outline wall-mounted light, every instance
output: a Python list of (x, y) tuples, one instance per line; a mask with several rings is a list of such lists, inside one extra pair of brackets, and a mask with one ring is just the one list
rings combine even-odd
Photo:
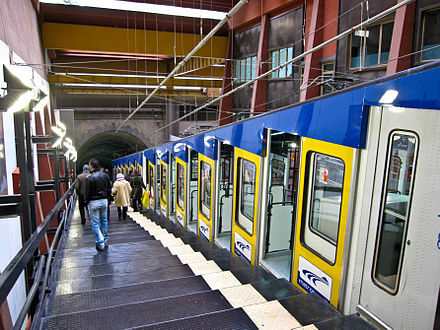
[(32, 109), (34, 112), (38, 112), (43, 110), (45, 106), (47, 106), (49, 102), (49, 96), (46, 96), (38, 102), (36, 106)]
[(64, 136), (66, 135), (66, 127), (62, 122), (58, 122), (56, 126), (51, 126), (51, 130), (59, 137), (57, 141), (51, 146), (54, 148), (56, 148), (62, 144)]
[(392, 104), (397, 97), (398, 95), (398, 91), (396, 90), (387, 90), (383, 95), (379, 101), (379, 103), (384, 104)]
[(18, 112), (19, 111), (23, 109), (29, 104), (32, 99), (36, 99), (38, 96), (37, 97), (37, 92), (34, 90), (30, 90), (19, 96), (19, 98), (8, 108), (7, 112), (12, 113)]

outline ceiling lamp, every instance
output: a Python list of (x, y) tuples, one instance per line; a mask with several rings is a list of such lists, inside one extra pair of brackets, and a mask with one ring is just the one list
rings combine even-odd
[(126, 1), (108, 0), (40, 0), (41, 3), (64, 5), (68, 5), (107, 9), (146, 13), (174, 16), (218, 20), (221, 21), (227, 13), (223, 12), (182, 7), (170, 6)]

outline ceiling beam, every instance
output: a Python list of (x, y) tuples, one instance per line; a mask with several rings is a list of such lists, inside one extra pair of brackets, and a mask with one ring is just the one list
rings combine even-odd
[[(190, 52), (198, 42), (204, 37), (198, 34), (178, 33), (147, 30), (141, 30), (107, 27), (54, 23), (47, 22), (43, 24), (43, 44), (46, 49), (81, 52), (135, 55), (158, 55), (171, 57), (175, 56), (184, 56)], [(199, 56), (219, 58), (225, 58), (227, 42), (227, 37), (217, 36), (213, 36), (194, 56)]]

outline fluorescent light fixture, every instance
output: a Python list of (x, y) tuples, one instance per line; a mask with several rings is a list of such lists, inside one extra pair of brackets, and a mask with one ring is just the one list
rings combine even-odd
[(221, 81), (224, 79), (222, 78), (208, 77), (204, 77), (186, 76), (175, 76), (174, 79), (189, 80), (198, 80), (215, 81)]
[(38, 112), (43, 110), (46, 105), (48, 105), (49, 101), (49, 97), (47, 96), (46, 96), (37, 103), (37, 104), (33, 109), (34, 112)]
[[(166, 78), (166, 76), (158, 75), (146, 75), (124, 74), (115, 74), (95, 73), (54, 73), (55, 75), (66, 76), (84, 76), (107, 77), (111, 77), (130, 78), (134, 78), (155, 79), (162, 79)], [(210, 77), (185, 76), (174, 76), (174, 79), (189, 80), (193, 80), (222, 81), (223, 79), (224, 78)]]
[(176, 90), (200, 90), (204, 87), (188, 86), (173, 86), (173, 89)]
[(8, 108), (7, 112), (12, 113), (14, 113), (19, 111), (26, 107), (34, 97), (34, 92), (30, 91), (28, 91), (23, 94)]
[(221, 20), (225, 17), (227, 13), (222, 12), (190, 8), (171, 6), (126, 1), (108, 0), (40, 0), (41, 3), (64, 5), (70, 5), (106, 9), (118, 10), (136, 12), (184, 17), (199, 18), (217, 20)]
[[(107, 88), (137, 88), (141, 89), (150, 88), (152, 89), (157, 87), (157, 85), (145, 85), (125, 84), (103, 84), (95, 83), (97, 84), (91, 83), (63, 83), (59, 84), (56, 84), (56, 86), (67, 87), (86, 87)], [(166, 89), (166, 86), (162, 86), (161, 89)]]
[[(58, 135), (58, 137), (63, 138), (65, 136), (66, 132), (67, 131), (63, 130), (56, 126), (52, 126), (51, 129), (54, 133)], [(61, 142), (60, 143), (61, 145)]]
[(69, 73), (54, 73), (55, 75), (70, 76), (88, 76), (107, 77), (111, 77), (132, 78), (143, 78), (148, 79), (146, 78), (157, 79), (162, 79), (166, 78), (166, 76), (156, 75), (145, 75), (125, 74), (116, 74), (96, 73), (85, 73), (71, 72)]
[(271, 136), (275, 136), (284, 134), (284, 132), (274, 132), (276, 133), (272, 133)]
[(64, 130), (64, 134), (66, 130), (66, 126), (60, 121), (61, 122), (57, 123), (57, 126)]
[(384, 104), (392, 104), (397, 97), (398, 95), (398, 91), (394, 90), (387, 90), (383, 95), (379, 101), (379, 103)]
[(211, 66), (216, 67), (225, 67), (225, 64), (223, 64), (217, 63), (219, 64), (214, 64)]

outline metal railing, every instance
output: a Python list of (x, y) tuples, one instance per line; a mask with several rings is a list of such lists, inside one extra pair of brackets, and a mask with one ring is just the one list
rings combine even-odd
[[(61, 199), (60, 198), (54, 207), (32, 234), (20, 250), (0, 275), (0, 306), (4, 303), (23, 271), (34, 257), (38, 248), (54, 219), (58, 218), (58, 215), (68, 199), (68, 204), (59, 223), (47, 257), (43, 255), (39, 257), (37, 269), (35, 273), (33, 284), (28, 292), (26, 300), (20, 313), (14, 325), (14, 329), (21, 329), (24, 322), (29, 311), (34, 304), (34, 300), (39, 290), (40, 308), (37, 315), (41, 315), (41, 307), (46, 295), (46, 288), (49, 277), (53, 255), (58, 239), (63, 231), (66, 222), (71, 213), (76, 201), (76, 196), (74, 193), (74, 185), (73, 183)], [(33, 320), (39, 320), (34, 317)]]

